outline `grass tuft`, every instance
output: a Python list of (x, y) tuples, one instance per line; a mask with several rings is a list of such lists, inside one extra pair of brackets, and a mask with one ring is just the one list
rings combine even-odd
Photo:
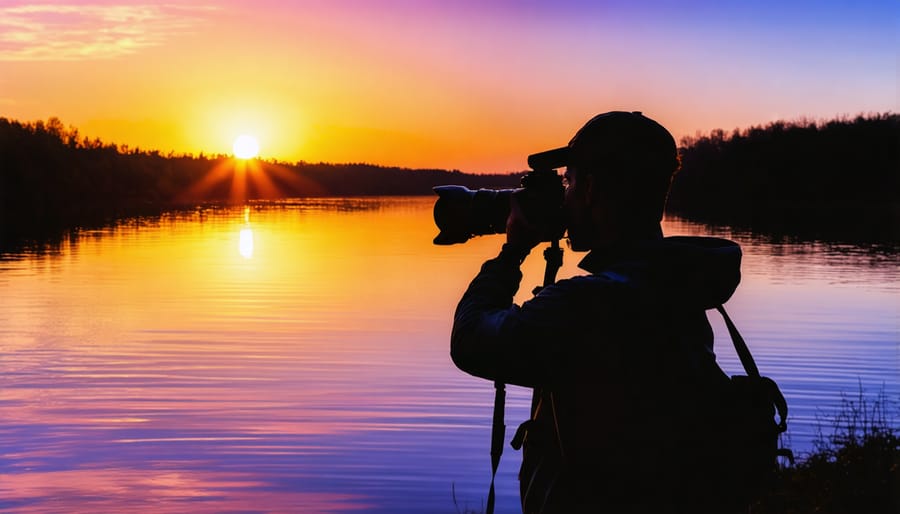
[(883, 391), (873, 399), (866, 398), (861, 387), (857, 398), (842, 397), (840, 409), (836, 414), (819, 418), (813, 452), (801, 459), (796, 465), (782, 468), (772, 491), (750, 509), (753, 514), (784, 514), (841, 514), (848, 513), (869, 514), (900, 513), (900, 434)]

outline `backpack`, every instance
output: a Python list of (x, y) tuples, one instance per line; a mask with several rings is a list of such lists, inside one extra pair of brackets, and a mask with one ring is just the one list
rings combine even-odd
[(731, 376), (726, 388), (714, 397), (719, 401), (709, 406), (702, 420), (708, 426), (704, 428), (708, 442), (699, 446), (698, 461), (706, 465), (697, 478), (706, 481), (710, 489), (707, 495), (696, 494), (691, 503), (707, 510), (745, 508), (773, 484), (778, 467), (778, 457), (786, 457), (793, 463), (793, 452), (779, 446), (779, 437), (787, 428), (788, 405), (775, 380), (761, 375), (747, 345), (722, 305), (715, 308), (722, 315), (736, 351), (746, 374)]
[[(673, 478), (671, 502), (679, 512), (724, 512), (745, 508), (774, 481), (779, 455), (794, 460), (790, 451), (779, 447), (779, 437), (787, 428), (787, 403), (777, 384), (771, 379), (761, 375), (744, 340), (722, 306), (718, 306), (746, 375), (733, 375), (716, 390), (705, 392), (685, 424), (684, 437), (677, 443), (686, 450), (676, 457), (684, 469)], [(519, 474), (522, 506), (524, 514), (541, 513), (552, 495), (554, 484), (564, 472), (566, 463), (565, 449), (556, 416), (552, 393), (536, 389), (533, 396), (531, 418), (520, 425), (511, 443), (515, 450), (523, 449), (523, 465)], [(502, 442), (503, 405), (498, 386), (499, 404), (495, 403), (495, 446), (499, 435)], [(487, 512), (493, 511), (493, 477)], [(491, 454), (499, 461), (499, 452), (495, 447)]]

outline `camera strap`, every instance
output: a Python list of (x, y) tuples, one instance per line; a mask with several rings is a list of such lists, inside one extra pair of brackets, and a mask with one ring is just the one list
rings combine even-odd
[[(504, 417), (506, 392), (504, 382), (495, 381), (495, 395), (492, 428), (491, 449), (490, 453), (492, 468), (491, 480), (485, 514), (493, 514), (495, 503), (495, 478), (503, 450), (503, 445), (505, 434), (505, 422)], [(559, 247), (559, 240), (552, 240), (550, 246), (545, 249), (543, 253), (546, 263), (543, 286), (534, 289), (533, 294), (537, 295), (542, 288), (555, 283), (557, 273), (563, 263), (563, 250)], [(517, 445), (513, 442), (514, 448), (519, 449)], [(515, 438), (519, 439), (519, 430)]]
[(491, 456), (492, 472), (489, 493), (486, 508), (486, 514), (493, 514), (495, 501), (495, 477), (503, 450), (503, 445), (505, 434), (505, 423), (504, 419), (505, 403), (505, 384), (498, 381), (494, 383), (495, 387), (495, 393), (494, 408), (492, 428)]

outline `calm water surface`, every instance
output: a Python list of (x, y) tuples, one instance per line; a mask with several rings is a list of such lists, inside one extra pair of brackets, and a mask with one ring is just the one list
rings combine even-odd
[[(497, 253), (502, 237), (482, 237), (454, 247), (433, 247), (432, 197), (310, 200), (172, 215), (79, 234), (48, 252), (21, 252), (0, 257), (0, 510), (7, 512), (301, 512), (452, 513), (481, 508), (487, 493), (492, 384), (456, 371), (447, 353), (453, 307), (483, 260)], [(744, 246), (743, 284), (728, 305), (764, 372), (779, 382), (791, 405), (790, 445), (801, 452), (811, 450), (818, 420), (836, 410), (843, 396), (884, 393), (891, 402), (900, 399), (898, 304), (900, 257), (894, 252), (823, 243), (769, 243), (749, 235), (672, 220), (665, 225), (667, 234), (711, 234), (735, 239)], [(507, 447), (498, 480), (498, 511), (517, 509), (516, 470), (521, 456)], [(528, 414), (529, 391), (510, 387), (507, 437)], [(741, 372), (723, 325), (712, 312), (720, 362), (731, 373)], [(537, 251), (527, 260), (520, 302), (541, 279), (543, 263)], [(580, 254), (568, 253), (560, 277), (575, 275)]]

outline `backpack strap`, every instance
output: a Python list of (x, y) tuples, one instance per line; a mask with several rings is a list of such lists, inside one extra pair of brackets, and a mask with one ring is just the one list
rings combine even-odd
[(787, 428), (786, 420), (788, 410), (786, 400), (776, 383), (768, 377), (761, 377), (759, 370), (745, 341), (726, 312), (723, 305), (720, 305), (715, 308), (722, 316), (727, 327), (735, 349), (745, 371), (749, 377), (756, 379), (760, 379), (766, 386), (769, 391), (769, 395), (777, 410), (780, 420), (778, 426), (779, 432), (784, 432)]
[(722, 315), (737, 353), (744, 369), (748, 376), (756, 378), (760, 378), (760, 373), (750, 351), (743, 338), (726, 312), (723, 305), (719, 305), (715, 309)]

